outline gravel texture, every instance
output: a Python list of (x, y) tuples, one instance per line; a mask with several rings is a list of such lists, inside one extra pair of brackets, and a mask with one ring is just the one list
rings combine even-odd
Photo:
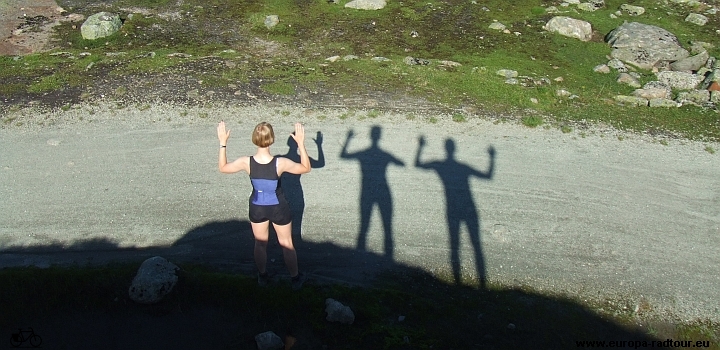
[[(172, 261), (198, 261), (252, 272), (251, 238), (247, 230), (247, 196), (251, 188), (246, 174), (224, 175), (217, 172), (216, 122), (224, 120), (232, 131), (228, 149), (229, 158), (253, 154), (249, 130), (262, 119), (274, 123), (278, 137), (271, 151), (282, 156), (288, 152), (285, 137), (296, 120), (305, 123), (309, 155), (318, 160), (318, 146), (309, 138), (321, 131), (325, 165), (304, 176), (296, 189), (303, 200), (302, 235), (296, 237), (301, 267), (317, 278), (363, 284), (392, 264), (417, 267), (441, 275), (451, 272), (451, 252), (457, 250), (463, 275), (471, 279), (484, 273), (488, 280), (510, 286), (527, 286), (552, 295), (567, 294), (581, 298), (622, 300), (631, 308), (642, 308), (671, 318), (720, 320), (717, 292), (720, 288), (720, 200), (719, 157), (705, 148), (720, 149), (713, 144), (624, 133), (598, 126), (563, 134), (555, 128), (528, 128), (513, 122), (500, 123), (474, 116), (459, 124), (448, 115), (419, 113), (370, 113), (361, 110), (305, 108), (282, 104), (200, 107), (158, 103), (134, 107), (97, 102), (76, 105), (66, 110), (14, 109), (3, 116), (8, 121), (0, 131), (0, 237), (0, 266), (37, 265), (133, 260), (159, 252)], [(451, 139), (456, 145), (455, 161), (483, 173), (488, 172), (490, 145), (496, 149), (494, 174), (491, 179), (472, 177), (468, 183), (478, 217), (481, 250), (473, 249), (467, 226), (461, 224), (458, 249), (450, 245), (443, 184), (435, 171), (414, 167), (419, 137), (427, 139), (420, 161), (446, 160), (445, 141)], [(350, 153), (369, 148), (371, 127), (380, 126), (379, 148), (405, 163), (386, 167), (386, 180), (392, 196), (392, 248), (388, 250), (379, 208), (371, 212), (366, 252), (357, 251), (361, 192), (372, 195), (377, 188), (362, 188), (362, 173), (358, 160), (339, 157), (349, 129), (356, 134), (347, 146)], [(461, 172), (455, 168), (457, 188), (463, 188)], [(278, 254), (272, 268), (285, 272)], [(344, 248), (345, 254), (334, 254), (328, 246)], [(368, 164), (376, 172), (383, 172), (383, 164)], [(486, 271), (477, 271), (475, 260), (483, 261)]]

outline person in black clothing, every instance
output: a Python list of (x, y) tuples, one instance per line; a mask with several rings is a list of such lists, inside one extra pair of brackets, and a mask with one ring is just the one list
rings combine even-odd
[(254, 257), (258, 270), (258, 283), (265, 286), (269, 279), (266, 269), (267, 259), (267, 245), (269, 237), (269, 225), (272, 223), (283, 251), (284, 261), (290, 273), (294, 289), (299, 289), (304, 281), (305, 277), (298, 269), (297, 256), (292, 240), (292, 218), (289, 206), (282, 191), (280, 183), (280, 176), (285, 172), (299, 175), (311, 172), (311, 164), (304, 145), (305, 135), (303, 126), (299, 123), (295, 123), (295, 131), (291, 136), (297, 144), (300, 157), (300, 164), (284, 157), (272, 156), (269, 149), (275, 138), (272, 126), (266, 122), (262, 122), (255, 127), (252, 136), (252, 141), (258, 148), (255, 156), (243, 156), (229, 163), (227, 162), (226, 151), (227, 142), (230, 135), (230, 130), (226, 130), (225, 123), (221, 121), (217, 127), (218, 137), (220, 142), (219, 161), (218, 165), (220, 172), (229, 174), (244, 171), (249, 174), (253, 188), (249, 201), (249, 216), (255, 240)]

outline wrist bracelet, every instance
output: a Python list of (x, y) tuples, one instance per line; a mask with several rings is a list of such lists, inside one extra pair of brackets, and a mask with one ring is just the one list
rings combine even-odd
[(220, 148), (225, 148), (228, 146), (224, 145), (221, 145)]

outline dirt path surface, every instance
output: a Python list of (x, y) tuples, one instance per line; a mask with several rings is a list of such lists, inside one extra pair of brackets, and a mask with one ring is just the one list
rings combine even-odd
[[(459, 124), (443, 118), (437, 124), (393, 114), (341, 120), (342, 110), (311, 110), (282, 105), (193, 109), (158, 104), (143, 110), (96, 105), (90, 114), (86, 108), (46, 113), (18, 111), (24, 126), (0, 129), (0, 237), (0, 266), (101, 263), (114, 260), (139, 260), (157, 253), (176, 261), (203, 262), (252, 273), (251, 240), (247, 225), (247, 197), (251, 188), (246, 175), (221, 175), (217, 170), (216, 122), (223, 118), (233, 130), (228, 153), (230, 158), (253, 153), (248, 134), (258, 120), (274, 122), (278, 136), (287, 134), (295, 120), (304, 122), (310, 136), (322, 131), (324, 164), (297, 182), (287, 181), (296, 211), (303, 202), (302, 235), (296, 237), (301, 265), (316, 278), (364, 284), (391, 262), (449, 274), (455, 265), (466, 276), (485, 275), (489, 281), (590, 297), (621, 297), (659, 312), (670, 312), (684, 319), (707, 318), (719, 321), (720, 259), (720, 157), (705, 151), (702, 144), (675, 140), (666, 145), (628, 134), (622, 141), (608, 132), (583, 135), (475, 120)], [(359, 246), (362, 198), (377, 198), (382, 205), (372, 208), (364, 253)], [(445, 216), (446, 192), (477, 214), (476, 219), (466, 210), (455, 216), (461, 224), (459, 232)], [(349, 129), (355, 131), (345, 153), (371, 150), (371, 129), (377, 125), (380, 138), (374, 155), (365, 158), (342, 155)], [(290, 150), (281, 136), (271, 151), (282, 156)], [(333, 255), (328, 245), (354, 249), (354, 254)], [(418, 166), (415, 159), (421, 135), (427, 139)], [(276, 246), (272, 269), (285, 272)], [(492, 178), (486, 178), (491, 161), (488, 147), (496, 149)], [(308, 139), (309, 154), (319, 161), (318, 146)], [(54, 127), (35, 127), (40, 120), (58, 119)], [(381, 210), (388, 214), (393, 228), (384, 229)], [(450, 161), (437, 171), (428, 168), (433, 161)], [(385, 164), (381, 151), (395, 158), (397, 164)], [(446, 152), (446, 144), (454, 142), (455, 152), (451, 159)], [(480, 247), (473, 246), (472, 235), (479, 237)], [(439, 174), (450, 178), (446, 189)], [(381, 197), (385, 185), (391, 197)], [(453, 246), (451, 236), (457, 236), (458, 246)], [(363, 176), (372, 186), (363, 186)]]
[(50, 41), (50, 30), (62, 17), (62, 10), (54, 0), (6, 0), (0, 3), (0, 55), (20, 55), (32, 53), (45, 49)]

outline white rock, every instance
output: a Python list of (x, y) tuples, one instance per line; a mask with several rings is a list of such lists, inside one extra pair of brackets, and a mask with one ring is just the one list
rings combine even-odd
[(151, 304), (159, 301), (173, 289), (178, 279), (176, 272), (179, 268), (162, 257), (157, 256), (145, 260), (141, 265), (129, 289), (129, 297), (136, 302), (146, 304)]
[(592, 25), (588, 22), (584, 21), (562, 16), (556, 16), (549, 21), (544, 27), (545, 30), (552, 32), (556, 32), (564, 36), (580, 39), (582, 41), (588, 41), (592, 39)]
[(279, 16), (277, 15), (267, 15), (264, 21), (265, 26), (269, 29), (270, 29), (276, 26), (279, 22)]
[(686, 22), (692, 23), (700, 26), (704, 26), (707, 23), (708, 19), (706, 16), (699, 14), (694, 13), (690, 13), (685, 19)]
[(366, 10), (378, 10), (383, 8), (387, 5), (386, 0), (354, 0), (345, 4), (346, 9), (347, 8), (359, 9)]
[(495, 30), (502, 31), (506, 29), (506, 26), (503, 24), (499, 22), (494, 22), (490, 24), (488, 28), (491, 29)]

